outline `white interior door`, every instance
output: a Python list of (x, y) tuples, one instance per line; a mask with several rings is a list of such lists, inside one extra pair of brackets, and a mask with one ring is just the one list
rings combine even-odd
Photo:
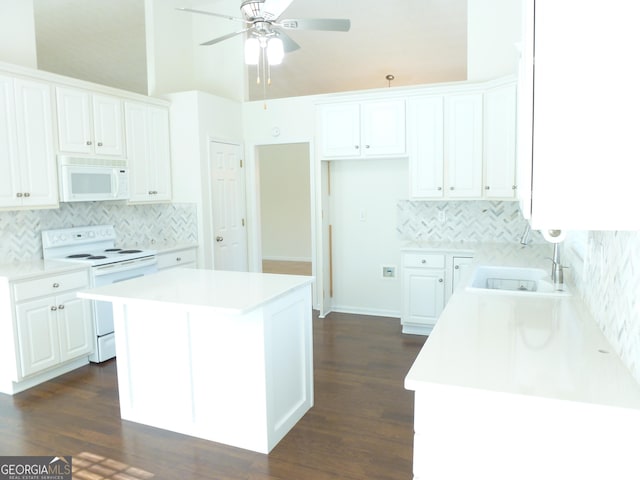
[(241, 150), (239, 145), (216, 142), (211, 142), (210, 157), (211, 170), (212, 202), (211, 209), (213, 217), (213, 259), (214, 269), (221, 270), (247, 271), (248, 267), (247, 254), (246, 209), (244, 178)]

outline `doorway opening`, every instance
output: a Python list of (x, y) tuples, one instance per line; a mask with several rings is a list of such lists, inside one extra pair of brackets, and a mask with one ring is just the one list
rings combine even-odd
[(263, 273), (275, 273), (305, 275), (312, 275), (312, 223), (310, 161), (309, 143), (291, 143), (257, 146), (257, 154), (261, 235), (262, 269)]

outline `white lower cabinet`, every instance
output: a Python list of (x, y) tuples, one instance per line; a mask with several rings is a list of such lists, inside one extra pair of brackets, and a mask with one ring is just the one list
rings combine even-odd
[(401, 311), (402, 333), (426, 335), (430, 334), (455, 287), (465, 266), (469, 264), (472, 258), (471, 254), (457, 254), (453, 252), (432, 251), (431, 250), (402, 252), (401, 281), (402, 300)]
[(461, 278), (466, 271), (466, 270), (473, 260), (473, 256), (453, 256), (452, 259), (452, 276), (451, 274), (452, 281), (448, 290), (448, 296), (452, 295)]
[(3, 336), (0, 340), (1, 348), (14, 352), (12, 356), (14, 365), (4, 364), (0, 370), (0, 392), (12, 394), (68, 371), (88, 362), (88, 356), (93, 350), (93, 328), (92, 311), (88, 300), (77, 298), (76, 293), (79, 289), (89, 288), (88, 271), (84, 270), (41, 276), (30, 279), (15, 281), (4, 279), (3, 283), (1, 304), (5, 323), (2, 327)]
[(172, 249), (168, 251), (161, 252), (157, 254), (157, 264), (158, 270), (162, 270), (171, 268), (184, 267), (196, 268), (197, 264), (197, 255), (196, 253), (197, 247), (194, 246), (188, 247)]

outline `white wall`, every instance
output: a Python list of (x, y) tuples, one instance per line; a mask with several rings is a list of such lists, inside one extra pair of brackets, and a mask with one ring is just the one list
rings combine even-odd
[(309, 147), (306, 143), (262, 146), (258, 148), (260, 183), (261, 231), (262, 247), (262, 258), (271, 260), (302, 261), (310, 262), (312, 257), (311, 246), (311, 203), (310, 180)]
[(32, 68), (37, 68), (37, 56), (35, 30), (33, 0), (0, 0), (0, 61), (24, 66)]
[(494, 78), (517, 73), (519, 55), (514, 44), (521, 42), (522, 34), (522, 23), (521, 19), (522, 5), (522, 0), (468, 0), (467, 5), (468, 22), (467, 41), (467, 80), (474, 81), (483, 81)]
[[(259, 189), (259, 179), (257, 175), (258, 169), (256, 148), (261, 145), (272, 145), (292, 143), (308, 143), (310, 147), (310, 163), (314, 162), (315, 109), (314, 104), (315, 97), (309, 96), (242, 103), (243, 137), (245, 144), (245, 157), (247, 161), (246, 180), (249, 235), (249, 262), (251, 270), (260, 271), (262, 257), (260, 236), (261, 232), (252, 227), (259, 224), (260, 212), (258, 193)], [(311, 171), (312, 183), (317, 175), (315, 171)], [(312, 204), (312, 217), (315, 219), (314, 204)]]
[(197, 205), (198, 216), (199, 266), (206, 268), (213, 268), (212, 248), (213, 242), (213, 229), (210, 204), (209, 161), (210, 144), (212, 140), (241, 144), (242, 132), (242, 112), (240, 103), (203, 92), (190, 91), (165, 96), (171, 101), (171, 115), (172, 177), (173, 201), (177, 203), (193, 203)]
[(401, 240), (396, 231), (397, 217), (396, 206), (398, 199), (408, 197), (408, 163), (406, 159), (369, 159), (364, 160), (335, 161), (331, 163), (331, 219), (333, 234), (333, 310), (347, 312), (365, 313), (398, 317), (400, 313), (400, 280), (398, 276), (392, 279), (382, 278), (382, 266), (394, 265), (399, 272)]
[[(201, 14), (177, 11), (176, 7), (186, 7), (211, 11), (211, 2), (176, 0), (145, 0), (147, 39), (147, 55), (149, 94), (155, 96), (181, 91), (198, 90), (239, 101), (243, 101), (245, 91), (244, 68), (242, 50), (242, 36), (211, 46), (199, 46), (204, 42), (228, 33), (239, 27), (229, 20)], [(219, 13), (237, 16), (237, 5), (232, 2), (218, 2), (215, 9)]]

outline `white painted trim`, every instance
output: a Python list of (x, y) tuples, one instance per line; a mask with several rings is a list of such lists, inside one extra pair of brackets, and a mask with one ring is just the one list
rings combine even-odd
[(275, 256), (264, 256), (263, 255), (262, 260), (272, 261), (293, 262), (312, 262), (312, 257), (297, 257)]
[(245, 185), (247, 202), (246, 206), (247, 210), (248, 233), (248, 259), (249, 270), (258, 272), (262, 271), (261, 261), (262, 257), (262, 244), (260, 224), (260, 198), (258, 166), (256, 151), (258, 147), (267, 145), (308, 144), (309, 151), (310, 199), (311, 236), (312, 274), (316, 280), (312, 285), (313, 309), (320, 309), (319, 291), (322, 287), (322, 264), (318, 262), (318, 245), (323, 244), (317, 239), (318, 231), (316, 220), (321, 209), (321, 204), (318, 199), (318, 188), (319, 182), (317, 169), (319, 162), (316, 162), (316, 148), (313, 137), (300, 138), (296, 137), (281, 137), (262, 141), (255, 141), (245, 144)]
[(144, 95), (99, 84), (60, 75), (40, 70), (31, 69), (23, 66), (0, 62), (0, 71), (11, 75), (25, 77), (50, 83), (54, 87), (59, 85), (88, 90), (94, 93), (99, 93), (118, 97), (123, 99), (136, 101), (168, 107), (170, 103), (168, 100), (156, 97), (151, 97)]
[[(392, 310), (368, 309), (359, 307), (343, 306), (334, 304), (331, 310), (332, 312), (341, 313), (363, 315), (375, 316), (384, 317), (388, 317), (394, 320), (400, 320), (400, 311)], [(326, 316), (329, 312), (325, 312)]]

